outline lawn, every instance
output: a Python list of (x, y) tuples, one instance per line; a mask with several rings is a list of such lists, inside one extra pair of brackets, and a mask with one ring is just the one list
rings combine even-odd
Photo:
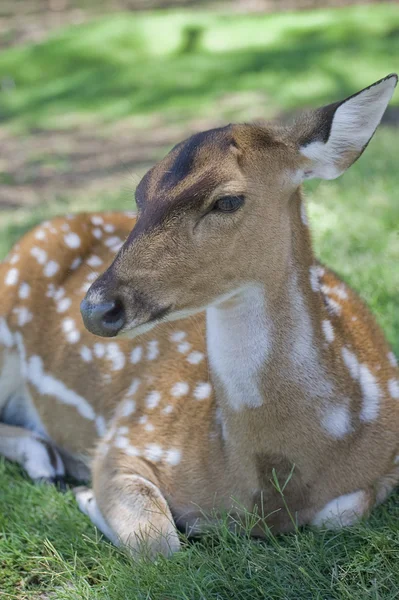
[[(42, 43), (4, 50), (0, 56), (0, 81), (14, 82), (0, 91), (0, 121), (7, 136), (36, 139), (37, 133), (91, 127), (109, 132), (120, 122), (131, 123), (145, 135), (154, 135), (152, 127), (161, 117), (163, 127), (193, 129), (196, 123), (269, 117), (296, 107), (329, 102), (354, 92), (399, 67), (399, 11), (396, 5), (382, 5), (265, 16), (249, 16), (184, 11), (106, 16), (76, 28), (62, 30)], [(154, 564), (132, 562), (103, 539), (84, 515), (79, 513), (71, 493), (62, 495), (52, 488), (31, 485), (17, 467), (0, 460), (0, 598), (68, 599), (243, 600), (269, 598), (273, 600), (399, 599), (399, 494), (393, 496), (366, 521), (348, 530), (333, 533), (308, 529), (291, 535), (268, 538), (264, 544), (235, 536), (223, 525), (201, 541), (186, 543), (183, 551), (168, 561), (160, 559)], [(398, 128), (382, 126), (355, 166), (339, 180), (307, 184), (306, 194), (317, 253), (355, 287), (369, 303), (399, 356), (399, 271)], [(133, 194), (126, 194), (124, 180), (115, 189), (90, 197), (64, 189), (34, 209), (24, 207), (0, 212), (0, 252), (3, 257), (13, 242), (34, 223), (55, 214), (73, 210), (133, 206)], [(4, 156), (0, 160), (0, 185), (10, 180)], [(171, 144), (159, 142), (159, 156)], [(399, 105), (399, 91), (395, 94), (394, 105)]]

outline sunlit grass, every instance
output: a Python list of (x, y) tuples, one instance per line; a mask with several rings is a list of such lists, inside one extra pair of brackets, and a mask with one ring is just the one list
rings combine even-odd
[(115, 120), (127, 116), (162, 111), (163, 118), (178, 118), (209, 114), (226, 94), (256, 90), (265, 92), (263, 116), (302, 104), (315, 104), (344, 96), (396, 69), (399, 52), (399, 12), (394, 5), (366, 5), (337, 10), (271, 15), (238, 15), (184, 11), (153, 14), (115, 14), (59, 32), (44, 42), (4, 50), (0, 56), (0, 80), (6, 83), (0, 93), (0, 119), (9, 126), (24, 132), (27, 128), (68, 126), (85, 121)]

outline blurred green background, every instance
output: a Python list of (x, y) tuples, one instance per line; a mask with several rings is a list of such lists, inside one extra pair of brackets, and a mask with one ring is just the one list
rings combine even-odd
[[(45, 218), (63, 212), (134, 207), (134, 189), (143, 173), (173, 145), (193, 132), (235, 121), (291, 117), (296, 110), (340, 100), (399, 68), (399, 3), (301, 0), (238, 0), (234, 2), (123, 0), (80, 2), (73, 0), (0, 0), (0, 253), (2, 257), (27, 228)], [(372, 525), (326, 538), (310, 533), (284, 537), (267, 547), (228, 538), (226, 532), (202, 545), (193, 545), (171, 562), (152, 567), (134, 567), (97, 537), (91, 525), (78, 512), (71, 497), (31, 487), (16, 468), (0, 463), (0, 561), (7, 569), (0, 576), (0, 597), (47, 598), (47, 591), (60, 598), (246, 598), (399, 598), (399, 541), (397, 497), (374, 515)], [(306, 193), (316, 248), (322, 258), (350, 282), (370, 304), (398, 356), (399, 352), (399, 175), (399, 91), (395, 94), (381, 126), (362, 158), (340, 180), (307, 184)], [(76, 564), (75, 547), (81, 556)]]

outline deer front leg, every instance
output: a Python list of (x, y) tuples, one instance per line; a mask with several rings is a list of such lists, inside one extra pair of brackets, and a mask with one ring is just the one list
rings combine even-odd
[(31, 479), (35, 481), (53, 483), (62, 482), (65, 472), (63, 463), (61, 457), (49, 441), (45, 440), (33, 431), (20, 427), (8, 425), (0, 423), (0, 454), (6, 458), (19, 464), (24, 468)]
[(118, 546), (126, 547), (133, 557), (144, 555), (154, 559), (159, 554), (169, 556), (180, 549), (180, 543), (170, 510), (166, 501), (158, 487), (140, 475), (134, 474), (119, 474), (112, 477), (102, 477), (94, 481), (94, 491), (84, 487), (76, 488), (75, 493), (79, 507), (104, 534), (113, 543)]

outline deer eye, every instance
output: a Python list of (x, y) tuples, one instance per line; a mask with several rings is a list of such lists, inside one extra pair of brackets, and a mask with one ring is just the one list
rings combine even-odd
[(226, 213), (230, 213), (234, 212), (243, 205), (244, 201), (244, 196), (226, 196), (217, 200), (212, 207), (212, 211), (214, 211)]

